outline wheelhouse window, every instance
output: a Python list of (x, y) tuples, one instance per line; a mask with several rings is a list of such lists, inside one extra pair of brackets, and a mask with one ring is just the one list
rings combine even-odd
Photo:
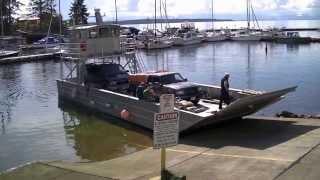
[(110, 28), (101, 28), (100, 30), (99, 28), (99, 33), (101, 37), (111, 37), (112, 36), (112, 32)]
[(116, 37), (120, 35), (120, 34), (119, 30), (115, 28), (106, 27), (104, 28), (99, 29), (99, 33), (101, 37)]
[(79, 31), (77, 31), (75, 32), (73, 37), (76, 39), (81, 39), (81, 32)]
[(89, 38), (93, 39), (91, 38), (97, 38), (98, 36), (97, 32), (95, 31), (97, 30), (90, 30), (89, 33)]
[(120, 31), (118, 29), (114, 28), (113, 31), (113, 36), (119, 36), (120, 35)]

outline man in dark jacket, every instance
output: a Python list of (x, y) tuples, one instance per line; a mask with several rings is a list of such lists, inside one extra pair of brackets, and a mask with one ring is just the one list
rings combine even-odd
[(137, 96), (140, 100), (144, 98), (144, 95), (145, 85), (142, 81), (137, 88), (136, 91), (136, 98)]
[(221, 91), (220, 98), (219, 109), (222, 109), (222, 106), (223, 102), (227, 104), (227, 105), (230, 104), (229, 87), (229, 78), (230, 76), (227, 72), (224, 77), (221, 80)]

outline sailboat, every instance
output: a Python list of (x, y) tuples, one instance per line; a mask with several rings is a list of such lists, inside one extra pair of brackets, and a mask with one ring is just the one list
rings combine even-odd
[(247, 10), (246, 8), (247, 14), (247, 28), (239, 31), (231, 36), (231, 39), (235, 41), (260, 41), (262, 38), (261, 34), (258, 32), (253, 31), (251, 28), (251, 14), (255, 17), (253, 9), (251, 4), (251, 0), (247, 0)]
[(167, 38), (163, 38), (165, 37), (159, 38), (157, 35), (157, 13), (156, 9), (157, 5), (157, 1), (155, 0), (155, 12), (154, 29), (154, 37), (150, 39), (148, 39), (144, 42), (145, 46), (145, 49), (151, 50), (152, 49), (161, 49), (171, 47), (173, 45), (173, 41), (172, 41)]
[(194, 23), (184, 22), (186, 23), (181, 24), (181, 27), (173, 37), (171, 37), (171, 39), (174, 43), (174, 45), (179, 46), (189, 45), (198, 44), (202, 42), (204, 38), (203, 35), (199, 34), (197, 29), (195, 29), (195, 27)]
[(220, 31), (219, 33), (215, 32), (214, 27), (214, 17), (213, 0), (210, 2), (212, 3), (211, 8), (212, 8), (211, 11), (211, 18), (212, 32), (208, 32), (204, 35), (206, 35), (205, 40), (205, 41), (210, 42), (212, 42), (223, 41), (227, 39), (227, 36)]

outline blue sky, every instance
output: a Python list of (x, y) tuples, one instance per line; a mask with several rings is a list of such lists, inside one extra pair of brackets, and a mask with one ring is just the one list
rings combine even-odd
[[(259, 19), (296, 19), (294, 18), (303, 19), (320, 19), (320, 0), (252, 0), (252, 4)], [(192, 18), (210, 17), (211, 0), (167, 0), (167, 12), (170, 17), (183, 18), (191, 17)], [(150, 18), (154, 17), (154, 0), (117, 0), (118, 8), (118, 15), (119, 19), (127, 19)], [(246, 0), (214, 0), (214, 10), (216, 18), (239, 19), (243, 19), (247, 16), (245, 15), (246, 5)], [(93, 8), (100, 8), (102, 13), (106, 15), (104, 19), (107, 20), (113, 20), (115, 15), (114, 10), (114, 0), (84, 0), (87, 6), (91, 15), (93, 15)], [(61, 0), (62, 12), (64, 18), (68, 18), (69, 9), (70, 5), (73, 0)], [(21, 0), (26, 4), (28, 4), (29, 0)], [(26, 10), (22, 10), (22, 14), (26, 12)]]

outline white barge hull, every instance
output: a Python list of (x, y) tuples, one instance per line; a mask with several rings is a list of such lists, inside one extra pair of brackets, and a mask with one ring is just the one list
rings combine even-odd
[[(62, 80), (57, 80), (58, 93), (59, 97), (59, 101), (66, 101), (78, 104), (87, 108), (120, 118), (122, 110), (127, 110), (129, 114), (128, 118), (124, 119), (129, 122), (151, 130), (153, 129), (153, 121), (154, 113), (159, 112), (159, 104), (140, 100), (138, 98), (106, 90), (86, 87), (70, 81)], [(281, 99), (281, 97), (289, 92), (294, 91), (296, 87), (294, 87), (268, 93), (259, 94), (253, 95), (254, 94), (243, 93), (243, 97), (235, 101), (220, 111), (216, 108), (217, 111), (209, 111), (201, 113), (193, 113), (188, 111), (176, 109), (180, 114), (179, 131), (181, 132), (205, 126), (229, 119), (240, 117), (251, 114)], [(203, 85), (202, 89), (207, 89), (209, 93), (213, 93), (218, 89), (216, 87)], [(240, 90), (231, 90), (231, 95), (237, 91), (242, 91)], [(214, 107), (218, 107), (218, 105), (213, 105)]]

